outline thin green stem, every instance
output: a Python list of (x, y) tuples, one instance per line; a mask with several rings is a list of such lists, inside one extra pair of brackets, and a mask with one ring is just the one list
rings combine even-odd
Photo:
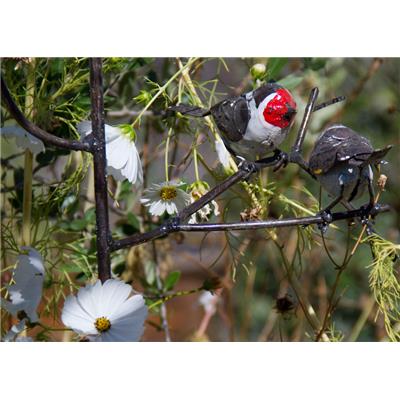
[(194, 289), (183, 291), (176, 292), (165, 296), (148, 306), (149, 310), (172, 299), (176, 297), (188, 295), (197, 293), (205, 289), (202, 287)]
[(355, 324), (349, 336), (347, 341), (352, 342), (356, 342), (363, 328), (368, 320), (369, 315), (370, 315), (374, 308), (375, 304), (375, 299), (372, 295), (366, 303), (366, 304), (359, 318)]
[(210, 167), (204, 159), (202, 155), (201, 154), (197, 152), (197, 157), (200, 161), (203, 166), (214, 179), (217, 180), (217, 175)]
[(168, 131), (167, 140), (166, 138), (165, 156), (165, 179), (167, 183), (169, 180), (169, 164), (168, 160), (169, 152), (169, 146), (172, 133), (172, 129), (171, 127)]
[(186, 65), (182, 66), (167, 82), (163, 85), (147, 104), (135, 119), (131, 125), (132, 125), (133, 128), (140, 120), (143, 115), (150, 107), (160, 95), (164, 93), (168, 86), (181, 74), (187, 69), (196, 61), (199, 59), (195, 57), (190, 59), (189, 60)]
[(193, 155), (194, 165), (196, 181), (200, 181), (199, 171), (198, 164), (198, 155), (197, 148), (196, 144), (193, 148)]
[(25, 152), (24, 167), (24, 178), (23, 201), (23, 207), (22, 230), (22, 246), (29, 246), (31, 243), (31, 220), (32, 198), (32, 176), (33, 156), (30, 150), (27, 149)]
[[(24, 178), (23, 201), (22, 235), (22, 244), (28, 247), (31, 243), (31, 222), (32, 200), (33, 159), (32, 152), (28, 149), (26, 149), (24, 163)], [(31, 63), (29, 63), (26, 84), (26, 88), (25, 111), (26, 115), (33, 117), (33, 113), (35, 89), (35, 59), (32, 59)]]

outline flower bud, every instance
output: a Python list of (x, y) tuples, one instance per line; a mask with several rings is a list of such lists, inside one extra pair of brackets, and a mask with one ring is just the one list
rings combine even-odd
[(387, 179), (387, 176), (383, 174), (382, 173), (378, 179), (377, 184), (380, 190), (383, 191), (384, 191)]
[(255, 64), (251, 67), (250, 72), (253, 79), (255, 80), (259, 79), (260, 80), (264, 78), (266, 73), (266, 67), (264, 64), (258, 63), (256, 64)]

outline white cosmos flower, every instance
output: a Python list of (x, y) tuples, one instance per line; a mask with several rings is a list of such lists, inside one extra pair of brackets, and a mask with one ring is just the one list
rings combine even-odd
[[(217, 216), (220, 214), (218, 205), (216, 201), (212, 200), (211, 202), (207, 204), (191, 216), (188, 222), (190, 224), (194, 224), (203, 222), (208, 220), (213, 211), (215, 216)], [(208, 185), (202, 182), (197, 182), (193, 185), (193, 189), (190, 193), (191, 199), (191, 203), (193, 203), (199, 199), (203, 196), (208, 192)]]
[(14, 125), (12, 126), (6, 126), (0, 128), (1, 136), (7, 138), (5, 139), (15, 138), (17, 146), (25, 150), (28, 149), (34, 154), (37, 154), (41, 152), (45, 152), (45, 147), (42, 141), (31, 134), (27, 131), (21, 127)]
[(20, 248), (28, 254), (19, 254), (18, 261), (13, 276), (14, 283), (10, 285), (5, 285), (9, 296), (10, 300), (1, 299), (1, 304), (4, 309), (16, 317), (20, 311), (24, 311), (31, 322), (38, 322), (38, 317), (36, 311), (41, 299), (45, 272), (42, 257), (36, 250), (30, 247), (24, 247)]
[(215, 142), (215, 146), (218, 158), (220, 162), (224, 167), (225, 168), (229, 168), (230, 166), (230, 154), (226, 148), (223, 142), (219, 137)]
[(89, 284), (85, 287), (80, 289), (76, 296), (72, 295), (68, 296), (64, 304), (61, 318), (64, 325), (72, 329), (79, 334), (86, 336), (90, 341), (103, 342), (115, 342), (138, 341), (142, 335), (144, 330), (144, 322), (147, 316), (147, 308), (141, 295), (135, 295), (131, 296), (132, 292), (131, 286), (121, 281), (114, 279), (109, 279), (102, 284), (99, 279), (95, 284)]
[[(117, 180), (122, 181), (126, 179), (132, 183), (137, 183), (141, 184), (143, 181), (143, 175), (142, 166), (139, 154), (134, 141), (134, 130), (128, 125), (122, 125), (115, 127), (105, 124), (106, 155), (107, 161), (107, 173), (111, 175)], [(90, 121), (82, 121), (77, 125), (77, 129), (81, 136), (83, 138), (92, 133), (92, 125)]]
[(143, 192), (143, 197), (140, 202), (147, 207), (149, 207), (150, 214), (157, 216), (161, 216), (165, 211), (171, 215), (177, 213), (190, 203), (190, 196), (183, 190), (178, 187), (183, 185), (175, 181), (171, 181), (158, 184), (153, 184)]

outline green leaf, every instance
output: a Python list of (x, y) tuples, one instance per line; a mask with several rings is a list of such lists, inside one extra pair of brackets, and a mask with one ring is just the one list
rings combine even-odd
[(152, 99), (152, 94), (149, 92), (145, 90), (141, 90), (140, 92), (134, 99), (136, 102), (145, 104), (145, 105), (149, 103)]
[(53, 74), (62, 74), (64, 69), (64, 59), (60, 58), (55, 58), (51, 59), (50, 67)]
[(140, 222), (136, 215), (135, 215), (131, 212), (129, 212), (127, 216), (128, 221), (131, 226), (136, 230), (134, 231), (140, 232)]
[(286, 88), (286, 89), (291, 90), (295, 88), (302, 82), (303, 78), (303, 77), (296, 76), (293, 74), (291, 74), (280, 80), (277, 83), (281, 85)]
[(181, 272), (179, 271), (173, 271), (171, 272), (170, 272), (165, 280), (164, 285), (164, 289), (167, 291), (172, 290), (180, 278), (181, 274)]
[(74, 231), (78, 231), (82, 230), (86, 228), (87, 222), (85, 219), (77, 219), (72, 221), (68, 224), (68, 228), (67, 229)]
[(87, 223), (95, 223), (95, 209), (94, 207), (89, 209), (85, 212), (84, 219)]
[(78, 265), (74, 264), (64, 264), (60, 266), (60, 268), (61, 270), (69, 273), (75, 273), (82, 272), (83, 270), (83, 268)]
[(272, 58), (268, 60), (267, 70), (269, 78), (274, 78), (276, 79), (280, 72), (286, 64), (287, 64), (288, 60), (287, 58)]
[(310, 69), (316, 71), (325, 67), (327, 60), (322, 58), (304, 58), (304, 66), (306, 69)]

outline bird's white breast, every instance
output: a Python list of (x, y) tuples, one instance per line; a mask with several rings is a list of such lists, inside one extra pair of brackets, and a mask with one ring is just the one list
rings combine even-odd
[(268, 103), (275, 95), (274, 93), (268, 96), (260, 103), (258, 109), (251, 92), (245, 95), (248, 101), (250, 112), (250, 119), (245, 133), (243, 139), (247, 141), (252, 141), (262, 145), (266, 149), (274, 150), (285, 138), (286, 135), (281, 128), (274, 126), (265, 121), (263, 114), (263, 111)]

